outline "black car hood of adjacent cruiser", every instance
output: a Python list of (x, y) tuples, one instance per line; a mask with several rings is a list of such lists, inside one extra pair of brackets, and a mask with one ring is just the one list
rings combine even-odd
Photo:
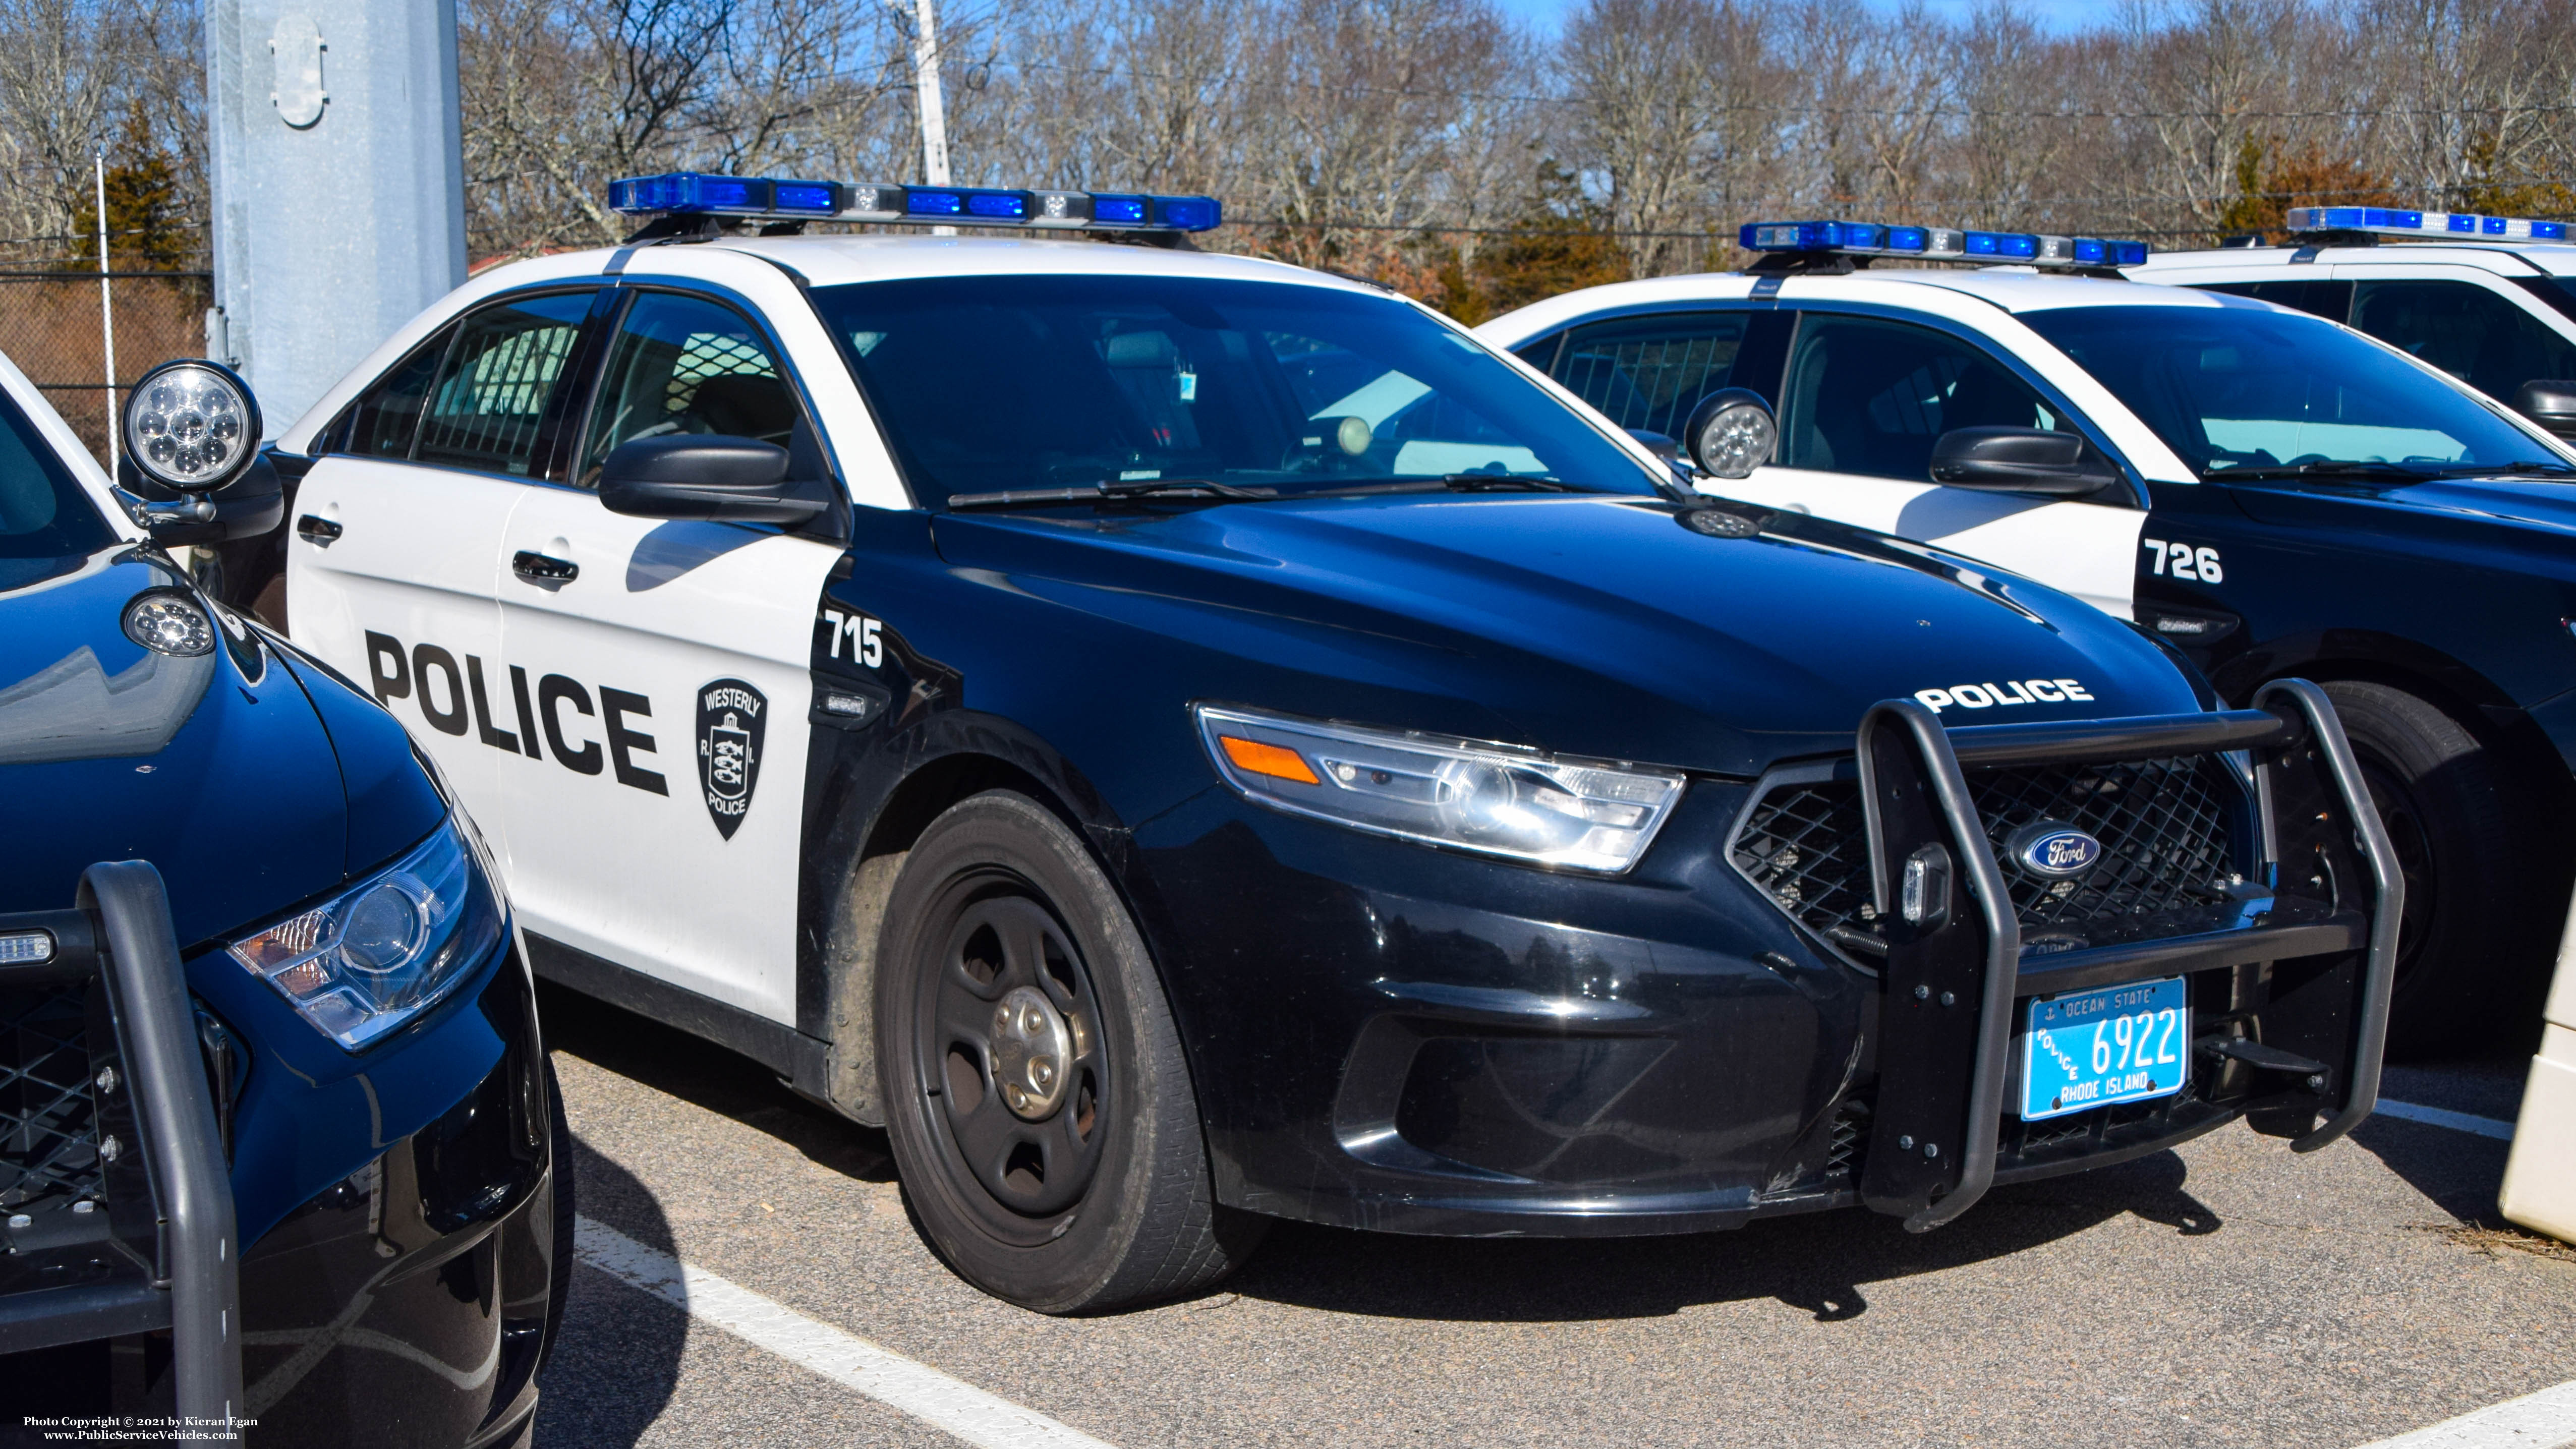
[(182, 949), (316, 897), (434, 829), (446, 809), (392, 718), (227, 615), (216, 614), (219, 648), (194, 658), (159, 654), (134, 643), (123, 631), (124, 607), (147, 589), (195, 593), (164, 555), (121, 543), (35, 580), (0, 590), (0, 874), (0, 912), (69, 908), (82, 871), (93, 862), (143, 859), (157, 866), (166, 884)]
[(939, 516), (935, 536), (951, 567), (1222, 658), (1175, 681), (1196, 697), (1534, 745), (1552, 750), (1749, 776), (1781, 758), (1849, 748), (1861, 716), (1878, 701), (1967, 683), (2014, 700), (2028, 680), (2076, 680), (2090, 699), (1947, 708), (1946, 725), (2187, 713), (2203, 708), (2190, 678), (2149, 639), (2075, 599), (1939, 551), (1827, 520), (1739, 505), (1723, 510), (1760, 527), (1750, 538), (1652, 501), (1589, 494), (1370, 497)]

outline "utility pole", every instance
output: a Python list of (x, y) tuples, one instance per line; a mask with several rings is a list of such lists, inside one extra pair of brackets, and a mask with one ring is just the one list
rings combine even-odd
[(215, 301), (207, 319), (207, 353), (240, 368), (257, 391), (267, 428), (281, 432), (398, 327), (464, 280), (466, 263), (455, 0), (206, 0)]
[(95, 197), (102, 314), (102, 334), (104, 365), (106, 430), (108, 442), (108, 468), (111, 478), (116, 474), (119, 458), (117, 372), (114, 341), (108, 218), (104, 181), (104, 158), (102, 150), (95, 157)]
[[(919, 121), (922, 134), (924, 181), (932, 186), (947, 186), (951, 179), (945, 130), (944, 101), (940, 78), (934, 0), (913, 0), (915, 81)], [(934, 235), (953, 236), (956, 228), (941, 225), (932, 229)], [(903, 0), (887, 0), (900, 12)]]

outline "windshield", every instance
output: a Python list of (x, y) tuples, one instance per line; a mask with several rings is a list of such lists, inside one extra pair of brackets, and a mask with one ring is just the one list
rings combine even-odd
[(0, 589), (17, 587), (57, 571), (31, 565), (84, 556), (112, 544), (117, 537), (70, 472), (13, 401), (0, 394)]
[(2425, 474), (2567, 464), (2545, 444), (2508, 422), (2451, 382), (2334, 324), (2302, 314), (2249, 307), (2134, 306), (2073, 308), (2020, 314), (2022, 320), (2081, 364), (2205, 479), (2258, 473), (2358, 471)]
[(1574, 412), (1484, 348), (1394, 299), (1305, 285), (1171, 277), (1071, 277), (1053, 275), (950, 278), (851, 284), (814, 293), (825, 319), (840, 335), (917, 498), (935, 507), (953, 495), (1193, 480), (1284, 495), (1461, 475), (1645, 495), (1655, 490), (1644, 466)]

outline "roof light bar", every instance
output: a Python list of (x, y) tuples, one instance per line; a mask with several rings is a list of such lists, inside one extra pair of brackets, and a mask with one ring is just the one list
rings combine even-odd
[(1739, 245), (1750, 251), (1822, 253), (1954, 261), (2020, 263), (2046, 267), (2117, 267), (2143, 264), (2150, 250), (2145, 242), (2021, 233), (1975, 231), (1834, 221), (1752, 222), (1740, 228)]
[(2569, 222), (2389, 208), (2348, 206), (2291, 208), (2286, 215), (2286, 229), (2295, 233), (2330, 231), (2362, 232), (2448, 241), (2568, 241)]
[(783, 221), (816, 220), (1104, 231), (1205, 232), (1222, 224), (1222, 204), (1210, 197), (805, 181), (681, 172), (614, 180), (610, 187), (610, 209), (626, 214), (680, 213)]

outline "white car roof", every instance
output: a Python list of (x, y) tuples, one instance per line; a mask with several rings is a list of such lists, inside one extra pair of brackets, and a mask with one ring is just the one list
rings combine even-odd
[[(564, 252), (490, 267), (414, 317), (330, 388), (301, 418), (275, 436), (280, 447), (297, 452), (364, 386), (459, 312), (493, 296), (524, 287), (604, 278), (614, 267), (622, 278), (711, 281), (756, 293), (795, 277), (812, 286), (932, 277), (1018, 274), (1056, 275), (1197, 276), (1289, 283), (1376, 296), (1394, 295), (1364, 283), (1280, 262), (1225, 254), (1064, 238), (864, 234), (727, 238), (706, 242), (671, 242)], [(773, 325), (811, 308), (772, 306)]]
[[(1783, 302), (1843, 299), (1964, 316), (1995, 310), (2017, 314), (2072, 307), (2113, 306), (2203, 307), (2258, 304), (2211, 294), (2141, 286), (2127, 281), (2043, 273), (2028, 267), (1961, 269), (1870, 267), (1847, 274), (1793, 274), (1784, 278), (1776, 297)], [(1757, 279), (1747, 272), (1679, 276), (1605, 285), (1547, 299), (1492, 320), (1475, 329), (1480, 337), (1511, 347), (1574, 318), (1619, 310), (1669, 307), (1677, 303), (1746, 300)]]
[(2444, 265), (2473, 268), (2507, 276), (2576, 276), (2576, 246), (2546, 243), (2450, 245), (2398, 242), (2382, 245), (2321, 247), (2305, 261), (2294, 261), (2304, 249), (2295, 245), (2246, 248), (2222, 248), (2153, 253), (2143, 266), (2124, 269), (2137, 280), (2156, 282), (2175, 280), (2177, 274), (2222, 271), (2240, 274), (2294, 266), (2313, 276), (2307, 269), (2334, 265), (2407, 267)]

